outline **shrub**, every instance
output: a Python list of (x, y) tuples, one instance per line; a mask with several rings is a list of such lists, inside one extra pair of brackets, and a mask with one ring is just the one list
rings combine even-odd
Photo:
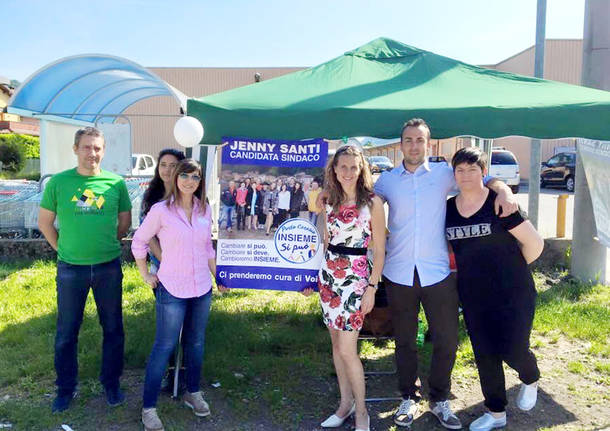
[(25, 135), (17, 134), (0, 134), (0, 144), (5, 143), (16, 143), (24, 148), (25, 154), (25, 159), (40, 159), (40, 147), (39, 138), (34, 136)]
[(0, 142), (0, 163), (1, 161), (3, 170), (9, 171), (15, 173), (21, 171), (25, 165), (26, 153), (24, 147), (15, 142)]

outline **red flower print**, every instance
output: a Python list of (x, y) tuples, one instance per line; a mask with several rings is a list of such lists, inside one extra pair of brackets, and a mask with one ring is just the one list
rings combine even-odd
[(336, 269), (346, 269), (350, 267), (350, 262), (348, 258), (346, 258), (340, 257), (335, 260)]
[(342, 207), (337, 216), (338, 220), (345, 224), (350, 223), (358, 216), (358, 212), (355, 207), (356, 206), (350, 206), (346, 207)]
[(342, 279), (346, 277), (346, 271), (343, 269), (338, 269), (333, 272), (333, 274), (334, 278), (338, 279)]
[(364, 318), (360, 310), (359, 310), (354, 313), (350, 314), (349, 321), (351, 327), (356, 330), (360, 329), (362, 327)]
[(328, 269), (333, 271), (337, 268), (336, 263), (335, 261), (331, 260), (327, 260), (326, 262)]
[(333, 292), (332, 291), (328, 286), (324, 285), (320, 285), (319, 294), (320, 294), (320, 298), (323, 303), (327, 303), (330, 302), (333, 296)]
[(333, 308), (338, 308), (341, 303), (341, 297), (337, 295), (334, 295), (330, 301), (330, 307)]
[(335, 320), (334, 324), (336, 328), (336, 329), (343, 330), (345, 326), (345, 320), (343, 316), (342, 315), (338, 315)]
[(367, 257), (365, 256), (360, 256), (353, 261), (352, 266), (352, 271), (357, 275), (361, 277), (368, 277), (368, 264)]

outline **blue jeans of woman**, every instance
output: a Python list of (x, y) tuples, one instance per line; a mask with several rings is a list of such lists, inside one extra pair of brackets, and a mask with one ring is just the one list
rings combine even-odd
[(203, 360), (206, 324), (208, 320), (212, 297), (211, 291), (199, 297), (189, 298), (177, 298), (172, 295), (159, 283), (155, 292), (156, 296), (156, 333), (155, 340), (146, 369), (143, 398), (143, 408), (151, 408), (156, 406), (162, 380), (169, 358), (178, 342), (181, 328), (182, 328), (182, 341), (184, 349), (184, 363), (186, 370), (186, 380), (187, 390), (192, 393), (199, 391), (202, 364)]

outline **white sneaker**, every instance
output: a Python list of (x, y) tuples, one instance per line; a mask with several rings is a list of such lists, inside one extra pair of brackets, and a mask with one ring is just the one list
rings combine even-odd
[(158, 416), (156, 408), (148, 408), (146, 409), (142, 409), (142, 422), (146, 431), (163, 431), (164, 429), (163, 425)]
[(402, 401), (397, 411), (393, 416), (394, 423), (397, 425), (407, 427), (411, 425), (418, 410), (418, 403), (411, 399), (407, 398)]
[(522, 384), (517, 398), (517, 406), (523, 411), (528, 411), (532, 409), (536, 405), (537, 399), (537, 394), (538, 384), (539, 383), (535, 382), (529, 385)]
[(443, 426), (448, 429), (457, 430), (461, 429), (462, 425), (459, 419), (453, 412), (450, 406), (449, 401), (445, 400), (444, 401), (434, 402), (430, 402), (430, 408), (431, 412), (435, 415), (441, 424)]
[(500, 428), (506, 426), (506, 413), (500, 418), (495, 418), (491, 413), (487, 412), (482, 416), (477, 419), (471, 423), (469, 427), (470, 431), (489, 431), (495, 428)]

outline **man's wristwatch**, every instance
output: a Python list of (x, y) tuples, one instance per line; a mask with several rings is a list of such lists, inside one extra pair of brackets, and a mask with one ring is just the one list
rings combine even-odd
[(368, 286), (373, 288), (377, 290), (378, 288), (378, 284), (376, 284), (368, 283)]

